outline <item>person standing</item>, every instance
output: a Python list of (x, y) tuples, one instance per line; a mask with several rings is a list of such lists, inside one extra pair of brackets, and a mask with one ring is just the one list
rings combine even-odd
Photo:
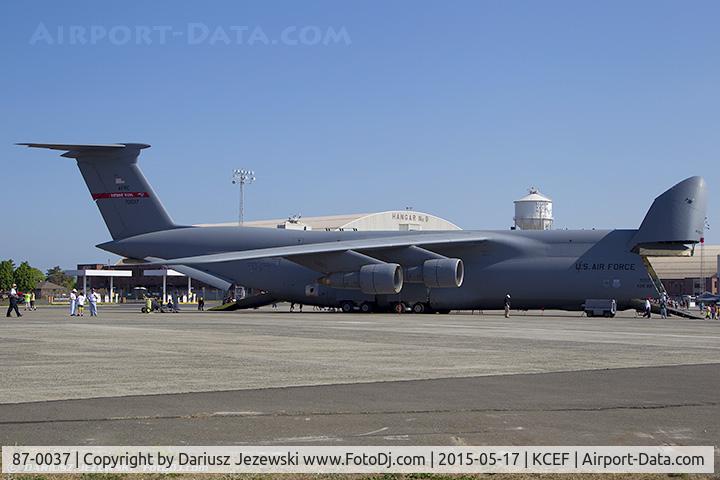
[(86, 298), (83, 292), (80, 292), (76, 297), (76, 316), (84, 316), (84, 307), (86, 299)]
[(645, 312), (643, 316), (643, 318), (651, 318), (651, 305), (649, 297), (645, 299)]
[(35, 302), (36, 300), (36, 296), (34, 290), (31, 294), (30, 301), (31, 310), (36, 310)]
[(23, 296), (24, 302), (24, 310), (27, 311), (31, 309), (30, 304), (30, 298), (31, 296), (29, 292), (25, 292)]
[(90, 315), (93, 316), (97, 316), (97, 304), (98, 298), (94, 288), (92, 288), (90, 294), (88, 297), (89, 306), (90, 310)]
[(509, 293), (505, 295), (504, 304), (504, 312), (505, 318), (509, 318), (510, 314), (510, 303), (511, 297)]
[(70, 300), (70, 316), (75, 316), (76, 314), (77, 302), (77, 290), (73, 288), (69, 296)]
[(149, 295), (145, 295), (145, 313), (149, 314), (152, 313), (153, 309), (153, 300)]
[(667, 319), (667, 298), (665, 294), (663, 294), (660, 300), (660, 304), (661, 318), (666, 319)]
[(204, 311), (204, 297), (200, 296), (198, 299), (198, 311)]
[(6, 316), (11, 318), (11, 312), (14, 310), (18, 318), (22, 316), (20, 313), (17, 305), (18, 301), (17, 285), (13, 283), (10, 291), (9, 298), (9, 305)]

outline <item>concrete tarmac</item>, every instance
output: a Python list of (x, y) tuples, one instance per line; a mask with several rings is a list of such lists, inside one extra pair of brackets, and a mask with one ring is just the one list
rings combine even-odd
[(573, 313), (551, 312), (517, 315), (506, 321), (499, 313), (435, 315), (380, 315), (273, 312), (266, 310), (236, 313), (190, 312), (146, 316), (126, 307), (108, 307), (96, 318), (67, 317), (63, 309), (49, 308), (4, 321), (0, 336), (0, 443), (5, 444), (618, 444), (718, 444), (720, 439), (720, 322), (679, 319), (640, 319), (628, 313), (614, 319), (588, 319)]

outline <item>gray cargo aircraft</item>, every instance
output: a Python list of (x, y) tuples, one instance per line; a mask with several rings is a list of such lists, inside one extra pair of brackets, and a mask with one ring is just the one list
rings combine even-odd
[(379, 232), (305, 231), (244, 227), (204, 227), (175, 225), (136, 164), (139, 153), (150, 145), (129, 143), (123, 144), (79, 145), (26, 143), (21, 145), (65, 151), (64, 156), (75, 160), (114, 240), (97, 246), (102, 249), (143, 263), (173, 266), (177, 270), (224, 289), (235, 283), (266, 293), (258, 295), (256, 305), (281, 300), (367, 312), (409, 308), (415, 312), (446, 312), (452, 309), (502, 309), (506, 293), (511, 295), (513, 308), (531, 309), (538, 308), (580, 310), (587, 299), (615, 299), (619, 309), (635, 307), (639, 299), (658, 296), (662, 286), (647, 260), (648, 256), (687, 254), (702, 237), (705, 223), (706, 191), (702, 177), (687, 178), (656, 198), (638, 229), (526, 231), (389, 231)]

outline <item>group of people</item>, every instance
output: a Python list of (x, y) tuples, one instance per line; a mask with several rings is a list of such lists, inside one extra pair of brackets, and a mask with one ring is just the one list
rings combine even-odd
[[(145, 307), (140, 310), (144, 313), (160, 312), (163, 313), (167, 312), (176, 313), (180, 312), (180, 307), (179, 303), (180, 299), (178, 295), (167, 294), (166, 299), (166, 303), (161, 303), (158, 298), (148, 295), (145, 296)], [(199, 304), (198, 310), (204, 310), (204, 299), (202, 302), (202, 308)]]
[[(660, 308), (660, 314), (663, 319), (668, 318), (668, 308), (680, 308), (689, 309), (690, 305), (689, 300), (683, 298), (679, 300), (671, 300), (666, 293), (663, 293), (657, 301)], [(704, 314), (705, 318), (711, 320), (720, 319), (720, 307), (716, 304), (704, 305), (700, 303), (699, 308)], [(645, 300), (643, 318), (651, 318), (652, 305), (650, 296)]]
[[(670, 306), (671, 302), (667, 294), (666, 293), (662, 293), (658, 301), (660, 309), (660, 314), (663, 319), (668, 318), (668, 306)], [(642, 316), (644, 318), (652, 318), (652, 310), (651, 297), (646, 297), (644, 305), (644, 312)]]
[(23, 315), (19, 311), (18, 306), (21, 296), (24, 302), (24, 311), (32, 311), (36, 310), (35, 301), (36, 303), (36, 297), (34, 292), (28, 292), (22, 293), (17, 291), (17, 284), (13, 283), (9, 295), (9, 306), (5, 317), (10, 317), (13, 310), (19, 318)]
[(34, 292), (27, 292), (25, 293), (24, 294), (24, 303), (25, 305), (24, 310), (27, 311), (29, 310), (32, 311), (36, 310), (35, 301), (36, 303), (36, 297)]
[[(667, 296), (664, 292), (659, 299), (660, 313), (662, 318), (664, 319), (668, 318), (668, 303), (669, 301)], [(643, 318), (652, 318), (652, 307), (649, 296), (645, 301), (644, 309)]]
[(100, 297), (93, 287), (87, 297), (84, 292), (78, 292), (77, 289), (73, 289), (70, 294), (70, 316), (84, 316), (85, 304), (89, 304), (90, 316), (98, 316), (97, 304)]

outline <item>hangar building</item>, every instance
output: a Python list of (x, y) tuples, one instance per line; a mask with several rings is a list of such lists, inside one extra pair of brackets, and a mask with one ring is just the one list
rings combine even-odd
[[(244, 226), (253, 227), (280, 228), (306, 230), (342, 231), (366, 231), (370, 230), (379, 231), (456, 230), (461, 230), (458, 226), (447, 220), (427, 213), (410, 210), (394, 210), (375, 213), (353, 214), (311, 217), (301, 217), (297, 216), (284, 219), (249, 221), (244, 222)], [(203, 224), (197, 226), (237, 226), (237, 223), (222, 223), (220, 224)]]
[(652, 265), (667, 291), (671, 295), (696, 295), (705, 292), (718, 293), (718, 271), (720, 267), (720, 245), (706, 245), (696, 246), (694, 256), (666, 257), (654, 257), (650, 259)]

